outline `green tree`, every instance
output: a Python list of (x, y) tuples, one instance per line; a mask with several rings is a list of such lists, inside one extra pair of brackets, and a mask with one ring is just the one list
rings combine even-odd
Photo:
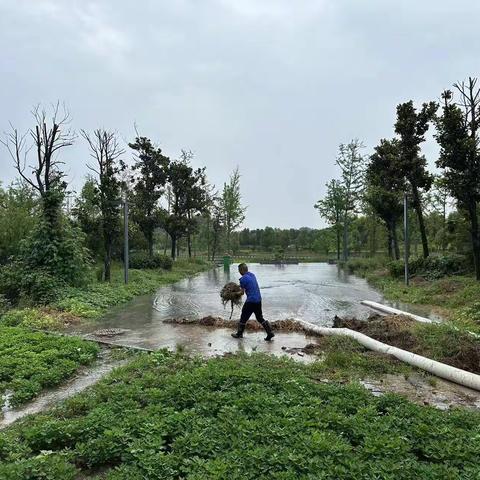
[(163, 215), (162, 226), (169, 235), (171, 240), (171, 255), (174, 260), (177, 254), (177, 246), (179, 239), (191, 234), (195, 231), (196, 215), (204, 212), (207, 204), (205, 167), (194, 170), (185, 157), (183, 159), (170, 162), (168, 170), (168, 181), (171, 198), (169, 210), (164, 210)]
[(424, 103), (418, 113), (411, 101), (397, 105), (397, 119), (395, 125), (395, 132), (399, 135), (400, 157), (397, 165), (396, 176), (405, 177), (410, 184), (413, 202), (413, 207), (417, 215), (422, 243), (424, 259), (429, 256), (429, 251), (428, 242), (424, 220), (421, 194), (420, 190), (428, 191), (432, 184), (433, 178), (427, 169), (427, 164), (425, 156), (421, 155), (420, 145), (425, 141), (425, 135), (428, 130), (430, 122), (434, 119), (435, 114), (438, 107), (435, 102)]
[(348, 236), (350, 215), (355, 212), (361, 197), (364, 184), (365, 160), (360, 151), (364, 146), (358, 139), (354, 139), (349, 143), (340, 145), (336, 163), (339, 167), (341, 171), (341, 180), (342, 190), (344, 194), (343, 207), (343, 259), (345, 262), (348, 258)]
[(97, 129), (91, 135), (82, 129), (82, 135), (87, 142), (90, 150), (90, 155), (95, 161), (95, 166), (88, 166), (97, 175), (96, 182), (97, 193), (100, 207), (104, 252), (104, 281), (110, 281), (111, 277), (111, 268), (113, 248), (115, 238), (119, 235), (120, 223), (121, 187), (122, 183), (119, 178), (119, 174), (125, 167), (120, 158), (124, 153), (118, 142), (116, 133), (102, 129)]
[[(2, 289), (7, 290), (10, 297), (16, 299), (20, 296), (27, 296), (33, 301), (43, 302), (52, 299), (58, 292), (59, 286), (66, 284), (77, 285), (85, 280), (89, 260), (82, 233), (73, 227), (64, 214), (62, 208), (67, 187), (61, 154), (63, 150), (73, 144), (75, 135), (69, 128), (69, 113), (58, 104), (52, 107), (51, 120), (47, 120), (47, 112), (37, 107), (33, 111), (35, 126), (25, 134), (21, 136), (14, 127), (3, 142), (10, 153), (20, 177), (32, 188), (38, 198), (39, 208), (39, 217), (31, 233), (20, 245), (19, 252), (2, 271)], [(26, 173), (26, 166), (30, 156), (35, 157), (30, 167), (32, 174)], [(33, 141), (28, 144), (28, 137)]]
[(479, 121), (480, 91), (477, 86), (477, 78), (469, 78), (467, 82), (457, 83), (455, 87), (460, 97), (459, 105), (453, 102), (453, 92), (448, 90), (442, 94), (443, 102), (442, 113), (437, 120), (437, 140), (441, 146), (440, 156), (437, 162), (437, 166), (443, 169), (445, 182), (450, 192), (457, 202), (459, 207), (470, 226), (470, 231), (476, 278), (480, 281), (480, 235), (478, 219), (478, 203), (480, 199), (480, 167), (479, 136), (478, 127)]
[(338, 180), (333, 179), (326, 184), (327, 189), (325, 197), (316, 203), (315, 207), (319, 212), (320, 216), (325, 219), (328, 224), (332, 225), (336, 236), (336, 243), (337, 259), (340, 260), (341, 240), (342, 217), (344, 210), (345, 195), (344, 188)]
[(397, 223), (402, 214), (402, 197), (405, 187), (405, 181), (403, 177), (397, 175), (396, 168), (398, 164), (400, 155), (400, 145), (398, 139), (388, 140), (383, 139), (375, 149), (375, 153), (371, 155), (366, 174), (366, 180), (367, 186), (365, 199), (375, 212), (382, 220), (385, 224), (388, 234), (388, 248), (389, 256), (399, 260), (400, 254), (397, 236)]
[(35, 225), (38, 212), (38, 202), (35, 196), (33, 189), (24, 182), (17, 182), (4, 189), (0, 187), (0, 264), (5, 263), (9, 257), (18, 254), (21, 241), (28, 237)]
[(245, 216), (246, 208), (242, 206), (242, 202), (240, 188), (240, 173), (238, 167), (237, 167), (230, 177), (229, 182), (224, 184), (222, 199), (223, 215), (225, 223), (226, 241), (227, 251), (231, 250), (231, 239), (232, 233), (245, 221)]
[(137, 136), (134, 143), (130, 143), (128, 146), (136, 152), (135, 162), (132, 168), (135, 175), (132, 181), (134, 180), (132, 210), (132, 218), (138, 225), (147, 240), (149, 255), (153, 256), (154, 233), (161, 223), (161, 208), (159, 203), (164, 191), (168, 176), (169, 158), (163, 155), (161, 149), (154, 146), (148, 138)]
[(97, 187), (96, 181), (92, 176), (88, 176), (79, 195), (76, 199), (72, 211), (72, 215), (74, 220), (85, 234), (87, 247), (93, 253), (95, 257), (100, 257), (104, 250), (102, 245), (99, 241), (99, 238), (102, 238), (102, 216), (100, 206), (100, 202), (99, 191)]

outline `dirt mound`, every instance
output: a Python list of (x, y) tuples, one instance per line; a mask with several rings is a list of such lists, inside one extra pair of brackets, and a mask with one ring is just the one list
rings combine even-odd
[(480, 373), (480, 341), (473, 336), (447, 325), (425, 324), (420, 324), (408, 316), (398, 315), (382, 316), (376, 314), (364, 321), (353, 318), (345, 318), (335, 317), (334, 328), (348, 328), (362, 333), (379, 341), (447, 364), (474, 373)]
[[(183, 325), (197, 325), (214, 327), (219, 328), (237, 328), (238, 322), (234, 320), (227, 320), (220, 317), (207, 316), (202, 318), (196, 319), (177, 318), (167, 319), (163, 321), (165, 323)], [(276, 331), (291, 332), (300, 332), (304, 330), (302, 325), (297, 322), (293, 319), (286, 319), (284, 320), (278, 320), (270, 322), (272, 329)], [(258, 331), (263, 330), (263, 326), (253, 319), (246, 323), (246, 330)]]
[(411, 317), (399, 315), (382, 316), (375, 313), (366, 320), (359, 320), (355, 318), (349, 318), (343, 319), (336, 316), (334, 320), (334, 328), (348, 328), (360, 332), (377, 340), (406, 350), (413, 350), (417, 345), (417, 340), (412, 328), (416, 322)]
[(220, 293), (221, 300), (224, 307), (229, 303), (231, 304), (231, 309), (230, 320), (233, 314), (233, 310), (235, 306), (240, 306), (242, 303), (242, 296), (243, 292), (241, 287), (237, 284), (233, 282), (228, 282), (222, 289)]

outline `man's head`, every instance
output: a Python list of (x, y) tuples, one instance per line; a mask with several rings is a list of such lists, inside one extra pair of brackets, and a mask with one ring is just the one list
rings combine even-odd
[(239, 263), (238, 269), (240, 274), (243, 275), (248, 272), (248, 267), (245, 263), (241, 263), (240, 265)]

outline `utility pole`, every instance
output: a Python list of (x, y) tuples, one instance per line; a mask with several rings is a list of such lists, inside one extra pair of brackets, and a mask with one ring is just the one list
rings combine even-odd
[(125, 284), (128, 284), (129, 278), (129, 230), (128, 226), (129, 222), (129, 211), (128, 198), (126, 194), (123, 201), (124, 211), (124, 278)]
[(409, 236), (408, 213), (408, 199), (407, 192), (404, 192), (404, 273), (405, 285), (408, 286), (409, 284), (409, 268), (408, 264), (409, 258)]

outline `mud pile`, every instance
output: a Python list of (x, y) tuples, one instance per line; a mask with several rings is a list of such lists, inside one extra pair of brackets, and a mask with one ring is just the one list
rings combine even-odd
[(417, 346), (418, 340), (415, 335), (413, 328), (417, 322), (410, 317), (401, 315), (381, 316), (383, 315), (373, 314), (366, 320), (359, 320), (355, 318), (347, 318), (343, 319), (337, 316), (334, 319), (334, 328), (347, 328), (357, 331), (384, 343), (406, 350), (410, 351)]
[[(199, 319), (193, 319), (179, 318), (167, 319), (163, 321), (165, 323), (183, 325), (197, 325), (221, 328), (236, 328), (239, 323), (235, 320), (227, 320), (220, 317), (207, 316)], [(295, 319), (286, 319), (284, 320), (278, 320), (270, 322), (272, 329), (276, 331), (289, 332), (301, 332), (304, 330), (302, 325), (300, 325)], [(257, 331), (263, 331), (262, 325), (253, 319), (252, 319), (246, 323), (246, 330)]]

